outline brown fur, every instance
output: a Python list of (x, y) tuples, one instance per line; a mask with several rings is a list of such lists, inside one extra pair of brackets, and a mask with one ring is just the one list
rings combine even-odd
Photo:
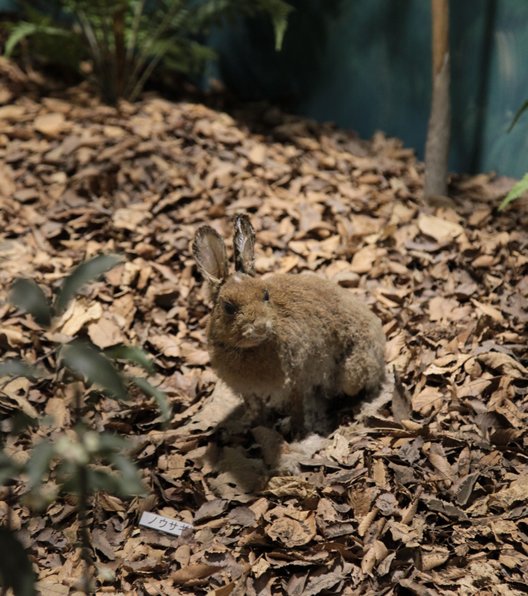
[[(384, 336), (379, 319), (363, 304), (338, 285), (310, 274), (292, 275), (275, 274), (265, 278), (253, 277), (243, 272), (222, 280), (217, 290), (208, 328), (208, 339), (212, 365), (219, 377), (244, 398), (245, 402), (255, 415), (261, 415), (263, 409), (270, 408), (292, 416), (294, 430), (317, 431), (324, 425), (324, 412), (327, 398), (343, 395), (353, 396), (364, 390), (375, 393), (384, 379)], [(195, 255), (198, 261), (206, 246), (195, 247)], [(209, 271), (208, 276), (216, 279), (223, 276), (216, 271)], [(217, 234), (209, 228), (205, 236)], [(216, 261), (223, 264), (223, 252)], [(216, 237), (213, 244), (219, 244)]]
[[(210, 319), (208, 337), (212, 364), (218, 375), (254, 408), (263, 404), (288, 414), (296, 404), (291, 402), (296, 399), (307, 402), (303, 413), (297, 413), (297, 417), (302, 416), (306, 430), (316, 430), (317, 419), (324, 413), (310, 410), (318, 405), (309, 401), (345, 394), (353, 396), (365, 389), (374, 391), (380, 386), (384, 376), (384, 337), (380, 322), (367, 307), (352, 297), (347, 291), (328, 281), (309, 275), (274, 275), (265, 279), (246, 277), (230, 278), (222, 287)], [(235, 316), (224, 313), (223, 304), (226, 300), (237, 305), (238, 310)], [(243, 347), (248, 340), (244, 332), (251, 337), (256, 334), (257, 346)], [(262, 300), (265, 290), (269, 292), (269, 303)], [(254, 399), (260, 404), (250, 404)]]

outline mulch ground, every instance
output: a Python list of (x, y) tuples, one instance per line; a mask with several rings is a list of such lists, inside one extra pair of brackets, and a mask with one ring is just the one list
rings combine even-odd
[[(104, 397), (89, 407), (91, 426), (130, 436), (149, 496), (128, 501), (100, 493), (93, 501), (91, 536), (100, 593), (151, 594), (274, 594), (525, 594), (528, 575), (528, 387), (526, 339), (528, 279), (528, 209), (523, 199), (501, 214), (496, 208), (512, 182), (486, 174), (452, 179), (450, 198), (427, 206), (421, 201), (423, 166), (401, 142), (378, 134), (367, 142), (345, 131), (262, 107), (227, 114), (198, 103), (174, 103), (152, 95), (115, 109), (101, 104), (86, 86), (47, 93), (7, 62), (0, 64), (0, 355), (53, 364), (52, 339), (86, 336), (102, 349), (122, 342), (142, 346), (155, 360), (154, 382), (167, 392), (175, 415), (164, 430), (154, 403), (141, 395), (123, 404)], [(215, 392), (204, 339), (209, 302), (189, 249), (195, 229), (207, 222), (228, 238), (234, 213), (248, 211), (257, 234), (257, 272), (313, 272), (335, 280), (368, 303), (382, 320), (387, 337), (388, 388), (377, 401), (345, 416), (324, 445), (304, 460), (300, 476), (269, 477), (265, 441), (277, 439), (272, 429), (246, 427), (237, 401)], [(31, 554), (43, 594), (67, 594), (81, 573), (74, 498), (64, 495), (42, 512), (32, 512), (22, 498), (27, 484), (22, 477), (9, 492), (0, 492), (0, 516), (5, 517), (9, 498), (13, 509), (11, 522)], [(5, 452), (23, 462), (34, 444), (63, 432), (71, 423), (71, 396), (49, 383), (16, 379), (2, 385), (0, 404)], [(73, 266), (98, 253), (121, 252), (127, 260), (80, 295), (51, 331), (43, 333), (31, 319), (5, 303), (8, 287), (18, 275), (33, 277), (50, 293)], [(145, 509), (194, 524), (194, 531), (177, 538), (138, 527), (138, 514)], [(8, 435), (10, 417), (20, 410), (41, 420), (39, 428)]]

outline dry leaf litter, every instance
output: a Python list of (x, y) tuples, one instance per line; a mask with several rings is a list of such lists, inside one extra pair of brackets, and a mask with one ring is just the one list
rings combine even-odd
[[(495, 209), (509, 184), (488, 174), (452, 180), (452, 200), (427, 207), (420, 202), (424, 166), (397, 140), (377, 134), (368, 143), (332, 126), (285, 115), (271, 108), (228, 114), (197, 103), (172, 103), (154, 96), (116, 109), (100, 104), (83, 85), (61, 93), (45, 92), (4, 61), (0, 94), (0, 351), (3, 358), (20, 356), (34, 362), (49, 350), (51, 337), (5, 302), (8, 287), (18, 275), (31, 276), (49, 290), (78, 263), (99, 253), (120, 252), (127, 260), (78, 297), (63, 316), (57, 331), (64, 338), (85, 334), (101, 349), (123, 342), (145, 347), (158, 367), (155, 382), (168, 394), (175, 413), (169, 428), (163, 431), (154, 403), (139, 396), (125, 405), (104, 398), (91, 409), (90, 425), (129, 436), (150, 495), (127, 502), (101, 493), (93, 500), (91, 535), (100, 593), (253, 595), (258, 594), (525, 594), (528, 575), (528, 408), (526, 358), (528, 214), (523, 200), (501, 215)], [(266, 465), (268, 450), (280, 438), (272, 428), (245, 426), (239, 400), (219, 388), (209, 367), (204, 335), (209, 302), (189, 251), (195, 229), (205, 221), (229, 237), (232, 215), (248, 211), (257, 232), (257, 272), (314, 272), (334, 280), (368, 302), (382, 320), (387, 337), (388, 385), (377, 401), (343, 415), (329, 440), (306, 451), (300, 476), (270, 478)], [(16, 484), (12, 523), (33, 557), (42, 594), (67, 594), (83, 571), (78, 552), (75, 501), (67, 496), (37, 515), (19, 503), (25, 484)], [(14, 379), (0, 393), (0, 414), (5, 419), (18, 410), (45, 420), (38, 430), (4, 439), (7, 452), (21, 462), (39, 439), (54, 436), (70, 423), (69, 396), (53, 393), (49, 383)], [(138, 527), (138, 516), (144, 509), (194, 524), (194, 530), (176, 538)], [(0, 513), (5, 519), (7, 495), (1, 492)]]

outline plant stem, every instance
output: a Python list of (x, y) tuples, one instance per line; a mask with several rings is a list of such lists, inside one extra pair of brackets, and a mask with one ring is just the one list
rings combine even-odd
[(449, 17), (449, 0), (431, 0), (432, 14), (432, 50), (433, 84), (430, 115), (426, 140), (425, 157), (424, 195), (427, 200), (437, 196), (443, 196), (447, 195), (449, 144), (451, 117), (451, 111), (449, 91), (450, 85)]
[(6, 520), (5, 524), (7, 529), (11, 530), (13, 523), (13, 514), (12, 510), (13, 494), (13, 489), (11, 485), (12, 484), (8, 484), (7, 489), (8, 492), (7, 497), (7, 503)]
[(115, 83), (116, 89), (115, 93), (116, 97), (116, 101), (123, 96), (125, 81), (126, 59), (125, 30), (125, 21), (126, 5), (124, 4), (115, 10), (112, 16), (112, 20), (114, 43), (114, 53), (116, 82)]
[(138, 53), (131, 73), (128, 78), (128, 84), (124, 91), (124, 97), (128, 98), (133, 91), (137, 96), (137, 84), (141, 77), (141, 74), (148, 60), (153, 47), (163, 36), (169, 27), (176, 27), (175, 18), (180, 25), (184, 23), (189, 11), (183, 8), (180, 8), (181, 2), (174, 2), (161, 21), (157, 26), (149, 31), (149, 34), (143, 46), (138, 47)]
[[(7, 506), (5, 526), (7, 530), (11, 530), (12, 526), (12, 506), (13, 492), (11, 484), (8, 484), (7, 487), (8, 494), (7, 495)], [(6, 596), (8, 588), (5, 584), (1, 589), (0, 596)]]
[[(79, 464), (77, 469), (79, 494), (78, 513), (81, 548), (81, 558), (84, 564), (84, 569), (82, 581), (82, 589), (86, 595), (91, 594), (91, 576), (92, 562), (88, 524), (89, 491), (88, 482), (88, 469), (87, 465)], [(74, 400), (76, 427), (77, 437), (80, 444), (83, 440), (84, 430), (82, 420), (81, 389), (77, 383), (74, 389)]]
[(90, 538), (88, 528), (88, 481), (87, 468), (84, 466), (79, 466), (78, 470), (79, 490), (79, 498), (78, 511), (81, 542), (81, 557), (84, 563), (84, 570), (82, 584), (82, 588), (86, 595), (91, 594), (91, 576), (92, 560), (90, 546)]

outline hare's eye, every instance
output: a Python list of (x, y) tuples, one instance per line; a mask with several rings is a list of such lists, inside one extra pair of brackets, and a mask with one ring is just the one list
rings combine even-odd
[(226, 314), (230, 315), (234, 315), (237, 311), (237, 307), (234, 303), (225, 301), (223, 304), (223, 307)]
[(264, 291), (263, 300), (266, 302), (268, 302), (270, 299), (269, 291), (267, 289)]

